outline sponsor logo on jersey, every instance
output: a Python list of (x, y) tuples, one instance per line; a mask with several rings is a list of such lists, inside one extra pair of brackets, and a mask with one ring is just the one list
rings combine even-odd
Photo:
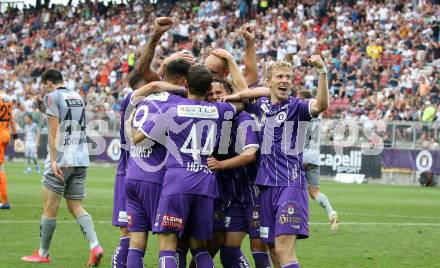
[(128, 219), (126, 211), (119, 211), (118, 220), (118, 222), (121, 222), (128, 223)]
[(264, 113), (268, 113), (270, 110), (267, 103), (262, 103), (260, 107), (264, 112)]
[(219, 117), (218, 111), (216, 107), (212, 106), (194, 105), (179, 105), (178, 104), (177, 109), (178, 116), (183, 117), (199, 118), (208, 119), (218, 119)]
[(337, 172), (354, 173), (359, 173), (361, 169), (362, 163), (362, 151), (350, 151), (350, 154), (344, 154), (340, 155), (340, 154), (335, 155), (331, 154), (320, 154), (320, 166), (327, 166), (332, 167), (333, 170)]
[(263, 238), (269, 238), (269, 227), (260, 226), (260, 237)]
[(230, 224), (231, 218), (232, 217), (225, 217), (225, 227), (228, 228)]
[[(282, 224), (299, 224), (301, 222), (301, 218), (296, 216), (292, 216), (285, 214), (280, 214), (279, 219), (279, 223)], [(296, 228), (294, 229), (298, 229), (300, 228)]]
[(62, 93), (63, 99), (68, 100), (77, 99), (81, 99), (81, 97), (79, 95), (75, 94), (66, 93)]
[(162, 102), (167, 101), (170, 95), (168, 92), (163, 92), (159, 93), (155, 93), (151, 94), (144, 98), (146, 99), (144, 100), (164, 101)]
[(301, 218), (296, 215), (295, 214), (296, 210), (295, 207), (298, 207), (297, 203), (292, 201), (288, 201), (282, 204), (283, 210), (282, 208), (281, 213), (279, 216), (278, 220), (280, 224), (298, 224), (301, 222)]
[(183, 219), (176, 216), (172, 216), (167, 214), (165, 214), (162, 219), (162, 221), (161, 225), (164, 227), (168, 227), (182, 229), (183, 225)]
[(283, 111), (283, 112), (278, 113), (276, 116), (276, 121), (278, 124), (282, 124), (287, 118), (287, 113)]
[(67, 107), (82, 107), (84, 106), (82, 100), (80, 99), (65, 99), (65, 100)]
[(253, 219), (259, 219), (259, 211), (255, 209), (254, 208), (253, 215)]
[(292, 205), (288, 206), (287, 211), (289, 215), (291, 215), (295, 213), (295, 209), (294, 206), (290, 206)]

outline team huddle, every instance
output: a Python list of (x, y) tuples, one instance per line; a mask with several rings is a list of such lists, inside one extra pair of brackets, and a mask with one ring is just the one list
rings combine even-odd
[[(249, 234), (252, 255), (256, 267), (300, 267), (295, 251), (296, 240), (307, 238), (309, 234), (308, 223), (309, 219), (308, 194), (326, 210), (333, 232), (338, 229), (338, 218), (327, 197), (319, 191), (319, 115), (328, 108), (328, 89), (326, 65), (319, 55), (311, 56), (310, 61), (319, 73), (318, 88), (314, 99), (309, 91), (292, 92), (292, 65), (283, 61), (275, 61), (266, 70), (264, 84), (256, 88), (257, 75), (255, 46), (252, 26), (244, 25), (241, 32), (246, 42), (243, 74), (230, 53), (223, 49), (214, 49), (201, 65), (188, 51), (177, 52), (165, 59), (156, 73), (150, 67), (159, 38), (173, 25), (169, 17), (156, 18), (154, 29), (135, 68), (129, 75), (129, 84), (133, 91), (124, 99), (121, 110), (121, 154), (115, 178), (113, 224), (121, 229), (120, 242), (112, 257), (112, 267), (144, 268), (144, 258), (149, 232), (157, 234), (159, 242), (159, 267), (214, 267), (213, 257), (219, 252), (223, 267), (252, 267), (241, 250), (242, 241)], [(50, 90), (46, 102), (49, 119), (49, 153), (44, 172), (43, 213), (40, 231), (40, 248), (32, 256), (22, 257), (27, 262), (49, 262), (50, 241), (56, 225), (56, 217), (61, 196), (65, 197), (68, 209), (75, 217), (90, 245), (89, 266), (98, 266), (104, 253), (98, 241), (91, 216), (81, 207), (81, 200), (85, 197), (84, 182), (89, 163), (85, 130), (84, 102), (78, 94), (63, 87), (61, 74), (55, 70), (48, 70), (43, 75), (42, 81)], [(192, 260), (187, 264), (187, 253), (192, 253)], [(57, 128), (61, 137), (56, 141)]]

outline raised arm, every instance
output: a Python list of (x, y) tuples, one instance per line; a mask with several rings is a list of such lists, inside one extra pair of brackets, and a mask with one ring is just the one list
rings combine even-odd
[(155, 49), (161, 37), (164, 33), (170, 29), (173, 23), (172, 19), (168, 17), (160, 17), (156, 18), (154, 27), (153, 32), (150, 37), (142, 52), (140, 59), (136, 67), (140, 70), (144, 77), (144, 80), (148, 82), (156, 80), (159, 80), (159, 76), (151, 70), (151, 64), (153, 60), (155, 53)]
[(320, 55), (313, 55), (310, 59), (311, 63), (318, 69), (319, 73), (319, 78), (316, 99), (311, 100), (311, 111), (312, 116), (317, 117), (321, 113), (327, 110), (329, 103), (329, 93), (327, 75), (327, 70), (324, 62)]
[(241, 33), (245, 41), (245, 48), (244, 65), (245, 63), (244, 77), (248, 86), (250, 86), (256, 83), (258, 79), (257, 60), (255, 44), (255, 39), (254, 26), (249, 24), (244, 24), (241, 29)]
[(225, 59), (228, 65), (228, 67), (232, 80), (233, 84), (235, 88), (238, 92), (242, 91), (247, 88), (248, 88), (246, 81), (244, 77), (240, 72), (239, 67), (235, 61), (233, 56), (227, 51), (224, 49), (216, 49), (211, 52), (211, 53), (216, 56), (220, 58)]

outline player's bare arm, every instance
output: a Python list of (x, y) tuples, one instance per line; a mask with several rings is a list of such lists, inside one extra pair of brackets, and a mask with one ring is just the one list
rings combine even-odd
[(216, 56), (225, 60), (226, 60), (228, 67), (232, 80), (234, 87), (238, 92), (242, 91), (248, 87), (246, 81), (244, 77), (240, 72), (239, 68), (233, 57), (229, 52), (224, 49), (219, 48), (212, 51), (211, 53)]
[(270, 97), (270, 89), (266, 87), (256, 87), (258, 88), (247, 89), (241, 92), (240, 92), (226, 96), (221, 98), (221, 101), (234, 102), (247, 99), (251, 100), (260, 98), (261, 97)]
[(190, 64), (194, 64), (195, 63), (195, 59), (191, 54), (184, 52), (178, 52), (174, 53), (164, 59), (157, 73), (159, 77), (162, 77), (164, 74), (167, 66), (170, 62), (178, 59), (182, 59), (190, 63)]
[(9, 126), (12, 133), (12, 135), (14, 142), (14, 150), (17, 152), (22, 152), (24, 149), (24, 143), (18, 137), (17, 130), (18, 132), (17, 122), (16, 124), (15, 119), (11, 108), (11, 111), (9, 119)]
[(310, 58), (310, 62), (318, 69), (319, 75), (318, 87), (317, 92), (316, 99), (311, 101), (311, 112), (312, 116), (317, 117), (321, 113), (327, 110), (329, 103), (329, 93), (327, 75), (327, 70), (324, 62), (320, 55), (314, 55)]
[(255, 44), (255, 26), (248, 24), (244, 24), (241, 29), (241, 33), (245, 41), (245, 46), (244, 65), (245, 63), (244, 77), (248, 86), (256, 83), (258, 79), (257, 60)]
[(48, 136), (49, 148), (50, 156), (51, 168), (54, 173), (59, 180), (64, 180), (62, 171), (58, 165), (57, 162), (57, 157), (56, 138), (59, 125), (59, 118), (55, 116), (49, 115), (48, 116)]
[(149, 83), (134, 91), (132, 95), (132, 101), (133, 103), (137, 103), (143, 99), (145, 97), (153, 93), (158, 93), (167, 91), (168, 92), (178, 94), (183, 94), (185, 93), (185, 89), (184, 89), (180, 86), (170, 83), (161, 81), (155, 81)]
[(213, 157), (208, 158), (207, 161), (208, 168), (212, 170), (217, 170), (230, 169), (239, 167), (244, 166), (255, 161), (258, 148), (256, 147), (252, 147), (245, 149), (240, 155), (224, 160), (220, 161)]
[(168, 17), (160, 17), (155, 20), (154, 28), (149, 40), (145, 46), (143, 50), (137, 68), (142, 72), (145, 81), (149, 81), (160, 80), (159, 76), (151, 70), (151, 64), (153, 60), (156, 46), (160, 39), (163, 34), (170, 29), (173, 23), (172, 19)]
[(134, 118), (135, 112), (136, 114), (136, 109), (134, 109), (127, 120), (125, 121), (124, 128), (126, 131), (126, 135), (131, 137), (133, 142), (133, 146), (137, 144), (146, 138), (145, 134), (135, 128), (132, 127), (132, 123)]
[(133, 143), (136, 145), (137, 144), (146, 138), (145, 134), (140, 131), (136, 130), (137, 129), (132, 129), (132, 133)]
[(15, 121), (13, 113), (11, 111), (10, 116), (10, 120), (9, 125), (13, 135), (14, 139), (18, 138), (17, 137), (17, 129), (18, 131), (17, 125)]

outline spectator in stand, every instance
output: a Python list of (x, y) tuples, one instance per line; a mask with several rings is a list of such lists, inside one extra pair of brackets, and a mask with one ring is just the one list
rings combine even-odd
[[(165, 56), (182, 49), (190, 50), (203, 61), (212, 49), (220, 47), (226, 48), (238, 61), (244, 53), (244, 40), (238, 32), (238, 25), (255, 18), (257, 53), (259, 57), (258, 69), (262, 75), (264, 70), (263, 62), (274, 60), (288, 60), (294, 67), (294, 84), (297, 91), (303, 87), (316, 90), (318, 75), (305, 67), (307, 58), (312, 54), (321, 53), (328, 64), (329, 78), (333, 102), (343, 103), (345, 110), (350, 104), (347, 97), (379, 111), (387, 101), (388, 106), (402, 102), (421, 114), (424, 102), (429, 101), (436, 107), (440, 104), (440, 78), (438, 70), (440, 66), (439, 21), (440, 6), (423, 0), (418, 4), (394, 2), (378, 3), (367, 1), (338, 2), (324, 1), (313, 1), (300, 4), (293, 0), (265, 1), (177, 1), (173, 4), (161, 2), (154, 5), (146, 1), (137, 0), (126, 4), (114, 4), (106, 6), (98, 2), (81, 3), (75, 8), (68, 6), (53, 6), (38, 12), (32, 8), (21, 11), (12, 9), (0, 15), (1, 28), (0, 51), (0, 76), (3, 80), (3, 86), (19, 103), (26, 103), (26, 110), (36, 108), (34, 96), (41, 98), (39, 75), (47, 68), (58, 68), (66, 78), (66, 87), (78, 89), (81, 95), (96, 95), (96, 112), (111, 113), (120, 106), (120, 102), (127, 93), (125, 82), (129, 71), (133, 69), (140, 52), (135, 49), (141, 47), (150, 39), (147, 33), (157, 15), (170, 14), (177, 19), (175, 26), (161, 41), (152, 66), (159, 66)], [(331, 105), (327, 117), (336, 117), (335, 109)], [(395, 87), (403, 94), (396, 97)], [(261, 74), (259, 84), (265, 82)], [(420, 116), (415, 116), (412, 120), (421, 120)], [(381, 118), (390, 113), (384, 112)]]

